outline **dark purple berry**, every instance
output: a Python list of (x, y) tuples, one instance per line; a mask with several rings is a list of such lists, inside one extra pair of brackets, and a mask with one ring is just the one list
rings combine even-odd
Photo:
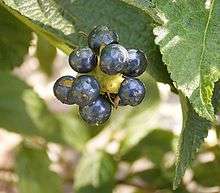
[(80, 105), (78, 106), (83, 106), (87, 105), (91, 103), (97, 99), (100, 93), (100, 87), (98, 81), (93, 76), (89, 75), (82, 75), (78, 77), (77, 77), (70, 91), (69, 96), (69, 97), (73, 103)]
[(74, 102), (69, 99), (69, 93), (72, 86), (75, 80), (75, 78), (71, 76), (64, 76), (60, 78), (55, 82), (53, 89), (54, 93), (54, 94), (58, 100), (65, 104), (74, 104)]
[(101, 25), (99, 26), (98, 26), (92, 30), (88, 37), (88, 44), (91, 49), (97, 54), (101, 51), (100, 50), (101, 46), (105, 46), (114, 43), (118, 43), (119, 39), (118, 35), (107, 27), (102, 25)]
[(121, 72), (125, 67), (128, 60), (128, 53), (126, 49), (122, 46), (118, 44), (111, 44), (107, 46), (102, 50), (100, 58), (100, 67), (103, 72), (110, 75), (114, 75)]
[(147, 59), (145, 55), (141, 50), (131, 49), (129, 50), (128, 51), (128, 58), (127, 66), (124, 68), (123, 73), (124, 75), (128, 76), (135, 77), (139, 76), (145, 72), (147, 65)]
[(97, 58), (93, 52), (90, 48), (83, 48), (72, 52), (69, 57), (69, 63), (73, 70), (80, 73), (86, 73), (91, 71), (96, 67), (97, 63)]
[(98, 98), (92, 103), (83, 107), (80, 107), (79, 111), (82, 118), (85, 121), (89, 124), (96, 125), (103, 123), (108, 120), (111, 114), (111, 105), (107, 100), (100, 96), (99, 98)]
[(122, 83), (120, 87), (118, 95), (120, 99), (119, 105), (124, 106), (126, 105), (135, 106), (141, 103), (143, 100), (145, 96), (145, 89), (144, 85), (139, 79), (131, 78), (126, 77)]

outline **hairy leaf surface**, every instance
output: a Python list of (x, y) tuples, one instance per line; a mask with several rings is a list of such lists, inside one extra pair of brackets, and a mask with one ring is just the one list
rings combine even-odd
[(214, 120), (214, 111), (211, 100), (215, 82), (220, 78), (220, 18), (220, 0), (214, 0), (207, 1), (203, 0), (186, 0), (170, 1), (156, 0), (156, 6), (163, 14), (164, 25), (154, 28), (154, 32), (157, 36), (155, 42), (160, 45), (160, 49), (163, 56), (163, 60), (167, 66), (171, 76), (172, 80), (176, 82), (176, 87), (182, 91), (189, 99), (195, 110), (199, 115), (209, 120)]
[(197, 114), (188, 100), (181, 92), (180, 94), (180, 98), (182, 106), (183, 116), (182, 131), (180, 136), (178, 150), (177, 154), (176, 169), (174, 181), (173, 186), (175, 190), (180, 183), (180, 182), (185, 172), (185, 171), (190, 165), (195, 156), (204, 140), (207, 136), (208, 134), (208, 130), (211, 126), (211, 122), (206, 120), (206, 119), (201, 117)]
[(30, 27), (37, 33), (43, 36), (55, 46), (59, 48), (68, 54), (75, 48), (87, 45), (87, 37), (89, 32), (96, 26), (101, 24), (110, 26), (114, 30), (119, 33), (121, 44), (129, 48), (138, 48), (144, 50), (147, 56), (150, 64), (148, 67), (148, 71), (159, 81), (171, 83), (167, 70), (161, 59), (161, 56), (157, 47), (154, 43), (153, 26), (154, 21), (142, 11), (141, 13), (138, 8), (127, 4), (127, 2), (123, 2), (116, 0), (109, 1), (107, 0), (92, 0), (94, 1), (82, 0), (73, 1), (69, 0), (48, 0), (50, 1), (42, 0), (17, 0), (19, 1), (11, 0), (1, 0), (1, 4), (13, 14)]

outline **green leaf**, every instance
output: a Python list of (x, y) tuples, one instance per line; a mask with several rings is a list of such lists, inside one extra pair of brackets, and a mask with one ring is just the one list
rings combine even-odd
[(13, 67), (21, 65), (23, 61), (24, 56), (28, 53), (28, 50), (31, 38), (31, 31), (22, 23), (2, 7), (0, 7), (0, 60), (0, 70), (9, 70), (13, 69)]
[(53, 63), (57, 53), (56, 48), (50, 44), (47, 40), (40, 36), (38, 36), (38, 40), (37, 45), (36, 55), (39, 61), (41, 71), (43, 72), (50, 77), (52, 74), (53, 67)]
[(211, 122), (208, 121), (197, 114), (189, 102), (187, 98), (186, 99), (180, 91), (180, 97), (182, 108), (183, 118), (183, 122), (181, 136), (180, 136), (177, 156), (175, 176), (173, 185), (174, 189), (176, 189), (180, 183), (183, 176), (187, 167), (189, 167), (196, 154), (204, 140), (207, 136), (208, 132), (208, 130), (211, 126)]
[(38, 193), (42, 192), (47, 193), (60, 193), (62, 192), (62, 188), (61, 179), (53, 172), (49, 170), (50, 161), (45, 150), (37, 149), (30, 148), (23, 145), (22, 146), (17, 155), (16, 160), (16, 172), (19, 178), (18, 185), (19, 192), (24, 193)]
[(156, 4), (164, 19), (164, 25), (154, 28), (154, 32), (157, 36), (155, 42), (160, 45), (160, 49), (163, 56), (163, 60), (167, 66), (171, 76), (172, 80), (176, 82), (176, 87), (182, 91), (189, 99), (197, 113), (201, 116), (209, 120), (215, 120), (214, 111), (211, 102), (212, 95), (214, 87), (214, 83), (220, 78), (220, 20), (220, 1), (216, 0), (208, 1), (195, 0), (193, 1), (189, 0), (169, 1), (155, 0)]
[(1, 87), (0, 92), (0, 127), (4, 128), (10, 131), (16, 132), (25, 135), (36, 136), (40, 136), (44, 138), (49, 141), (71, 145), (78, 150), (82, 150), (83, 146), (90, 136), (90, 128), (81, 122), (77, 116), (72, 116), (62, 115), (66, 118), (60, 116), (56, 117), (53, 113), (49, 111), (45, 103), (37, 94), (33, 92), (32, 88), (28, 86), (22, 81), (10, 74), (5, 72), (0, 72), (0, 83)]
[(141, 10), (145, 12), (147, 13), (145, 14), (147, 14), (153, 18), (156, 23), (162, 24), (163, 22), (159, 16), (158, 13), (158, 11), (154, 3), (152, 2), (154, 1), (148, 0), (120, 0), (132, 6), (136, 7)]
[(59, 139), (61, 131), (59, 127), (59, 123), (55, 117), (48, 110), (42, 99), (40, 99), (38, 95), (34, 93), (32, 89), (22, 81), (8, 73), (0, 73), (0, 83), (2, 86), (0, 90), (0, 96), (1, 100), (0, 105), (0, 126), (11, 131), (16, 132), (27, 135), (37, 135), (42, 136), (49, 140), (54, 141), (61, 141)]
[(167, 152), (172, 151), (172, 143), (174, 136), (175, 135), (171, 132), (166, 130), (158, 129), (154, 129), (135, 146), (123, 155), (122, 159), (128, 161), (134, 161), (144, 156), (148, 158), (152, 161), (159, 166), (162, 166), (164, 156)]
[(81, 0), (77, 1), (65, 0), (58, 1), (54, 0), (47, 1), (41, 0), (40, 1), (34, 0), (29, 1), (1, 0), (4, 7), (34, 30), (37, 33), (45, 37), (50, 43), (59, 48), (69, 55), (73, 48), (79, 47), (87, 45), (87, 34), (96, 26), (101, 24), (108, 25), (117, 32), (119, 33), (121, 45), (122, 44), (127, 47), (132, 47), (141, 49), (145, 51), (149, 61), (148, 71), (153, 76), (160, 81), (171, 83), (171, 81), (165, 65), (163, 63), (158, 48), (154, 43), (153, 26), (154, 21), (143, 12), (141, 12), (136, 8), (125, 3), (115, 0), (110, 1), (106, 0), (92, 0), (94, 1)]
[(12, 131), (25, 134), (39, 134), (39, 132), (28, 113), (26, 108), (26, 104), (24, 98), (25, 94), (30, 93), (32, 89), (28, 86), (22, 81), (10, 74), (5, 72), (0, 72), (0, 82), (1, 86), (0, 93), (0, 126), (11, 131)]
[(86, 153), (84, 154), (79, 163), (79, 164), (76, 169), (75, 178), (75, 182), (74, 187), (77, 193), (111, 193), (115, 183), (114, 178), (116, 170), (116, 164), (112, 157), (106, 153), (105, 152), (97, 151), (98, 152)]
[(63, 143), (64, 141), (62, 137), (62, 132), (59, 121), (56, 118), (48, 109), (46, 105), (42, 99), (35, 93), (31, 90), (27, 90), (29, 91), (23, 91), (23, 93), (22, 100), (23, 98), (25, 104), (22, 105), (24, 105), (22, 110), (26, 110), (25, 111), (30, 119), (33, 126), (32, 128), (26, 128), (30, 130), (31, 134), (35, 134), (35, 133), (45, 138), (50, 141), (58, 142)]

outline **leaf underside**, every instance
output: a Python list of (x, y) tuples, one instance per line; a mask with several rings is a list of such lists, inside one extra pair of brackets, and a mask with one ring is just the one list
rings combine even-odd
[(64, 0), (59, 1), (57, 0), (24, 0), (0, 0), (1, 5), (2, 5), (36, 32), (44, 37), (52, 44), (68, 54), (75, 48), (85, 46), (87, 45), (87, 35), (94, 27), (101, 24), (109, 26), (119, 34), (121, 44), (128, 48), (138, 48), (144, 50), (150, 63), (147, 70), (153, 77), (162, 82), (171, 83), (169, 75), (165, 66), (162, 61), (158, 47), (154, 44), (153, 25), (154, 21), (142, 11), (139, 11), (139, 6), (136, 7), (129, 5), (128, 1), (122, 1), (114, 0), (110, 1), (106, 0), (95, 0), (91, 1), (83, 0), (78, 1)]
[(7, 10), (0, 6), (0, 59), (0, 70), (10, 70), (17, 66), (21, 65), (23, 62), (24, 57), (28, 52), (28, 48), (30, 44), (31, 36), (31, 31), (22, 23), (17, 19), (10, 14)]

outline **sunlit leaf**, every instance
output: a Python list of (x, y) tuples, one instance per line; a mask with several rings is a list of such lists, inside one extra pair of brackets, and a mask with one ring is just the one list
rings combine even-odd
[(74, 187), (77, 193), (111, 193), (114, 186), (115, 180), (114, 178), (116, 170), (116, 164), (112, 157), (106, 153), (104, 152), (99, 151), (97, 152), (87, 153), (83, 155), (76, 170), (75, 177), (75, 183)]
[(193, 0), (185, 0), (171, 1), (156, 0), (155, 3), (160, 12), (161, 17), (163, 18), (164, 24), (154, 29), (154, 31), (157, 36), (155, 41), (160, 47), (161, 52), (163, 56), (163, 60), (167, 66), (171, 76), (172, 80), (176, 82), (176, 87), (182, 91), (189, 99), (198, 115), (203, 117), (211, 121), (215, 119), (213, 107), (211, 101), (215, 82), (220, 79), (220, 18), (220, 1), (216, 0), (209, 1)]

